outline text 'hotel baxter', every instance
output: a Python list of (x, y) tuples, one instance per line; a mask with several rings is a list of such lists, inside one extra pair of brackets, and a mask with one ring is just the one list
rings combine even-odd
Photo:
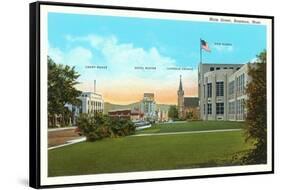
[(245, 120), (246, 115), (245, 102), (247, 98), (245, 91), (247, 82), (249, 82), (249, 77), (247, 74), (248, 64), (199, 64), (198, 75), (198, 91), (200, 111), (200, 118), (204, 120), (226, 120), (241, 121)]

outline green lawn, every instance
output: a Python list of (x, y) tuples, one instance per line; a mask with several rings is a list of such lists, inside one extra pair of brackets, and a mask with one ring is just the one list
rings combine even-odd
[(212, 130), (231, 129), (239, 129), (244, 127), (244, 122), (240, 122), (222, 121), (190, 121), (192, 122), (176, 123), (157, 124), (153, 124), (151, 128), (147, 128), (143, 130), (139, 131), (137, 131), (137, 134), (150, 133), (156, 133), (175, 132), (194, 131)]
[[(234, 153), (249, 149), (251, 146), (244, 143), (243, 131), (233, 131), (229, 132), (204, 133), (188, 134), (167, 135), (159, 136), (131, 136), (120, 138), (109, 139), (93, 142), (84, 142), (48, 151), (49, 163), (48, 168), (49, 176), (81, 175), (86, 174), (108, 173), (136, 171), (175, 169), (231, 165), (230, 159)], [(139, 133), (149, 132), (150, 133), (169, 132), (195, 130), (202, 130), (219, 129), (242, 128), (244, 123), (230, 122), (191, 122), (189, 123), (158, 125)]]

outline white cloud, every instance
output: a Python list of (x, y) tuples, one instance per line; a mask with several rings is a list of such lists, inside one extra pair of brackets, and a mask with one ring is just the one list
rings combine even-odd
[(71, 66), (79, 67), (80, 69), (86, 66), (87, 65), (91, 64), (91, 60), (93, 56), (91, 51), (88, 49), (81, 46), (79, 46), (72, 48), (65, 52), (60, 49), (56, 47), (53, 47), (49, 42), (48, 54), (56, 63), (63, 64)]
[(64, 53), (58, 48), (52, 47), (50, 43), (48, 43), (48, 54), (55, 62), (60, 63), (64, 63), (65, 59), (64, 61)]
[[(65, 38), (72, 48), (67, 51), (63, 51), (60, 49), (55, 47), (49, 46), (49, 54), (55, 61), (76, 67), (81, 75), (80, 79), (84, 84), (79, 85), (81, 90), (91, 90), (93, 81), (97, 79), (98, 86), (104, 90), (109, 89), (113, 86), (121, 91), (137, 86), (137, 88), (151, 90), (158, 90), (164, 87), (167, 88), (177, 90), (179, 79), (179, 74), (183, 75), (183, 80), (186, 81), (186, 86), (192, 86), (197, 85), (197, 70), (190, 71), (175, 71), (167, 70), (167, 67), (176, 67), (176, 60), (170, 57), (161, 54), (156, 47), (152, 47), (145, 49), (141, 47), (137, 47), (131, 43), (122, 43), (114, 36), (101, 36), (97, 35), (75, 36), (67, 35)], [(106, 70), (86, 69), (85, 65), (105, 65), (109, 68)], [(136, 66), (143, 66), (156, 67), (158, 70), (137, 70), (133, 68)], [(102, 59), (95, 59), (99, 56)]]
[(93, 47), (93, 51), (99, 51), (104, 57), (107, 65), (117, 65), (121, 64), (123, 66), (142, 65), (142, 66), (146, 65), (151, 66), (170, 66), (175, 65), (175, 60), (166, 56), (161, 55), (157, 49), (158, 48), (152, 47), (147, 50), (139, 47), (135, 47), (132, 43), (120, 43), (116, 37), (111, 35), (106, 37), (95, 35), (90, 35), (83, 37), (74, 37), (69, 35), (65, 38), (72, 42), (83, 41), (87, 41)]
[(234, 51), (234, 47), (231, 45), (214, 45), (211, 47), (215, 49), (219, 52), (233, 52)]
[(83, 47), (79, 46), (72, 49), (68, 52), (67, 53), (65, 57), (66, 64), (73, 66), (77, 66), (77, 65), (81, 66), (85, 66), (91, 64), (91, 60), (93, 56), (91, 51)]

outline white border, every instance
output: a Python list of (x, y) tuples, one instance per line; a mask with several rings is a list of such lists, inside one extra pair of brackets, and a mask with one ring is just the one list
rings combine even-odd
[[(163, 178), (174, 177), (195, 176), (221, 174), (242, 173), (267, 171), (271, 171), (272, 165), (271, 161), (272, 151), (272, 134), (271, 127), (268, 128), (268, 148), (267, 146), (268, 163), (264, 165), (238, 166), (207, 168), (171, 170), (157, 171), (135, 172), (126, 173), (106, 174), (84, 175), (75, 176), (53, 177), (48, 177), (48, 163), (47, 128), (47, 66), (48, 38), (47, 28), (48, 18), (47, 16), (48, 12), (71, 13), (76, 14), (99, 15), (121, 16), (143, 18), (156, 18), (174, 20), (202, 21), (209, 22), (209, 17), (224, 18), (229, 18), (233, 19), (238, 17), (226, 16), (202, 15), (173, 13), (142, 11), (119, 10), (95, 8), (88, 8), (64, 6), (40, 5), (40, 32), (41, 30), (40, 39), (40, 59), (41, 67), (40, 71), (41, 77), (40, 82), (41, 90), (40, 88), (41, 96), (41, 134), (40, 138), (41, 142), (41, 147), (40, 151), (41, 159), (41, 185), (48, 185), (71, 184), (97, 182), (144, 179)], [(272, 88), (271, 90), (272, 83), (271, 79), (272, 73), (272, 58), (271, 33), (272, 28), (270, 19), (249, 18), (245, 17), (239, 17), (241, 19), (250, 21), (257, 20), (262, 24), (267, 26), (267, 96), (267, 110), (268, 126), (272, 126)]]

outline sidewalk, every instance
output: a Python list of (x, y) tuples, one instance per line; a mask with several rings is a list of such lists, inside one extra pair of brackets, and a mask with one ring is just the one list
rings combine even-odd
[(78, 128), (75, 126), (71, 127), (67, 127), (59, 128), (52, 128), (48, 129), (48, 132), (59, 131), (66, 130), (70, 129), (68, 130)]
[(170, 135), (187, 134), (205, 133), (209, 133), (224, 132), (240, 131), (243, 129), (220, 129), (222, 130), (218, 129), (220, 130), (210, 130), (196, 131), (192, 131), (178, 132), (174, 132), (158, 133), (154, 133), (140, 134), (128, 136), (129, 137), (147, 136), (153, 136)]

